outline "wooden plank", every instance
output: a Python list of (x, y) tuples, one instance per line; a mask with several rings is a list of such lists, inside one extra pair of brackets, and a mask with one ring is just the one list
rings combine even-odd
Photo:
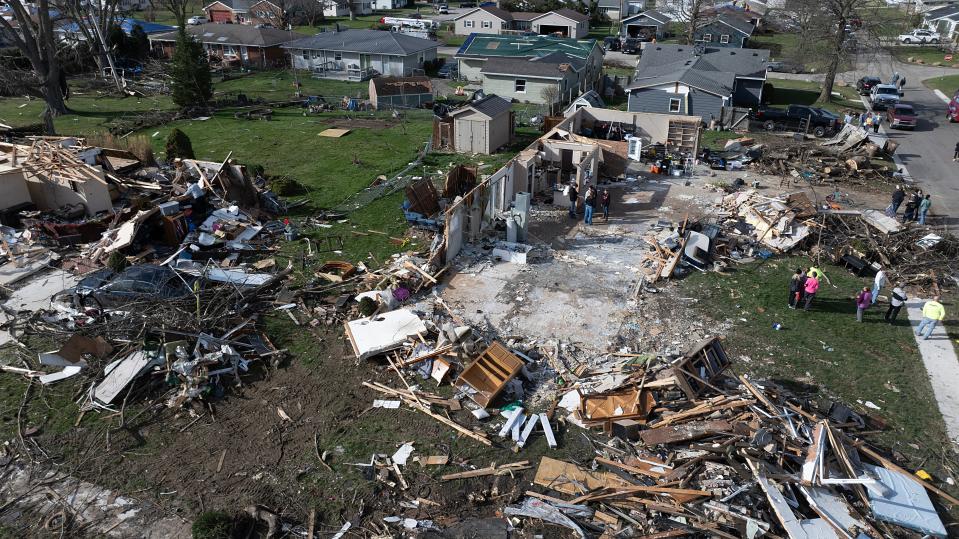
[(664, 474), (637, 467), (631, 466), (602, 457), (595, 457), (595, 462), (608, 466), (614, 467), (628, 472), (633, 474), (644, 475), (658, 480)]
[(705, 437), (714, 434), (730, 433), (734, 426), (727, 420), (708, 420), (656, 429), (647, 429), (640, 433), (643, 443), (649, 446), (689, 441)]
[(574, 464), (547, 457), (542, 457), (534, 479), (534, 484), (572, 495), (580, 495), (603, 488), (611, 487), (613, 488), (631, 486), (628, 482), (610, 472), (594, 472), (585, 470)]
[(826, 427), (825, 422), (821, 422), (816, 425), (813, 437), (813, 444), (808, 447), (806, 457), (801, 469), (801, 473), (800, 477), (803, 484), (808, 486), (814, 484), (821, 475), (820, 471), (824, 457), (825, 445), (825, 433)]

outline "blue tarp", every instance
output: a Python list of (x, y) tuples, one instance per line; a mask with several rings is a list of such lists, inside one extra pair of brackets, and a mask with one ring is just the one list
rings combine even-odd
[[(175, 30), (175, 27), (167, 25), (139, 20), (130, 18), (121, 18), (116, 21), (127, 36), (130, 34), (135, 26), (139, 25), (146, 34), (160, 33)], [(68, 22), (61, 25), (61, 30), (67, 33), (76, 33), (80, 32), (79, 24), (72, 22)]]

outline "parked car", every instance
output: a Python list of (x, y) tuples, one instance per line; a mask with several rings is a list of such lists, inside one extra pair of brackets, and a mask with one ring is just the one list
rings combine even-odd
[(457, 63), (453, 62), (449, 62), (443, 64), (438, 71), (438, 78), (454, 79), (458, 79), (458, 67)]
[(175, 271), (167, 266), (146, 264), (130, 266), (118, 274), (109, 268), (103, 268), (88, 275), (79, 281), (75, 287), (59, 292), (52, 297), (51, 303), (55, 309), (61, 307), (81, 310), (85, 308), (108, 309), (117, 309), (137, 303), (149, 301), (161, 301), (186, 297), (191, 294), (190, 284)]
[(950, 123), (959, 121), (959, 90), (953, 96), (948, 104), (947, 108), (947, 112), (946, 116)]
[(462, 2), (460, 5), (461, 8), (473, 8), (477, 7), (477, 6), (476, 2)]
[(603, 39), (603, 47), (605, 51), (618, 51), (621, 47), (621, 43), (619, 38), (610, 36), (608, 36)]
[(818, 108), (802, 105), (790, 105), (784, 109), (771, 108), (769, 107), (760, 109), (751, 114), (751, 119), (762, 124), (763, 128), (767, 130), (783, 129), (792, 130), (806, 130), (808, 122), (808, 131), (819, 137), (831, 136), (842, 128), (842, 122), (839, 117), (828, 111)]
[(892, 128), (907, 129), (911, 130), (915, 128), (917, 123), (917, 119), (915, 111), (912, 105), (900, 103), (891, 107), (887, 110), (886, 117), (887, 124)]
[(438, 10), (437, 10), (439, 14), (448, 14), (449, 12), (449, 6), (445, 4), (441, 4), (438, 8)]
[(623, 41), (621, 50), (625, 54), (637, 54), (641, 53), (642, 42), (637, 38), (628, 38)]
[(940, 34), (930, 30), (924, 29), (917, 29), (907, 34), (902, 34), (898, 36), (898, 40), (902, 43), (907, 44), (917, 43), (922, 44), (930, 43), (935, 44), (940, 42)]
[(888, 84), (879, 84), (871, 87), (869, 98), (873, 110), (882, 110), (899, 103), (900, 97), (900, 91), (897, 86)]
[(187, 25), (199, 25), (208, 23), (208, 19), (203, 16), (193, 16), (187, 19)]
[(798, 63), (789, 61), (769, 61), (766, 65), (766, 70), (770, 72), (786, 72), (795, 74), (803, 72), (804, 66)]
[(865, 96), (870, 94), (873, 87), (882, 83), (880, 77), (870, 76), (864, 76), (859, 79), (856, 84), (856, 88), (859, 95)]

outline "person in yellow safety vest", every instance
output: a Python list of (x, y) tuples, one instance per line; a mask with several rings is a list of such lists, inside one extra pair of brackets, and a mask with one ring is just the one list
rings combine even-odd
[(824, 277), (824, 274), (819, 268), (811, 266), (807, 273), (807, 277), (815, 277), (820, 280)]
[(933, 331), (939, 322), (943, 320), (945, 316), (945, 311), (943, 305), (939, 302), (940, 298), (937, 294), (932, 300), (928, 301), (923, 305), (922, 312), (922, 319), (915, 333), (918, 338), (925, 330), (924, 340), (928, 340)]

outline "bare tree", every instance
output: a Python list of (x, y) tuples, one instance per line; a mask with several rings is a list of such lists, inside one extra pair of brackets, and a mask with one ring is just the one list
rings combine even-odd
[(295, 8), (297, 15), (307, 22), (309, 26), (316, 26), (317, 23), (325, 20), (325, 16), (324, 11), (326, 6), (324, 1), (320, 0), (300, 0), (296, 3)]
[(108, 66), (112, 66), (112, 61), (109, 57), (110, 52), (108, 47), (112, 46), (105, 39), (111, 26), (116, 24), (119, 15), (118, 8), (121, 0), (94, 0), (90, 2), (78, 0), (52, 0), (51, 5), (58, 10), (72, 22), (76, 24), (80, 34), (94, 55), (94, 60), (101, 71)]
[(541, 91), (541, 96), (546, 103), (548, 108), (548, 115), (551, 116), (554, 114), (554, 110), (559, 99), (560, 94), (558, 87), (554, 85), (546, 85)]
[(12, 43), (30, 63), (42, 94), (46, 103), (45, 120), (48, 132), (52, 131), (52, 116), (61, 115), (68, 111), (65, 101), (67, 87), (57, 54), (57, 43), (54, 36), (54, 29), (48, 0), (37, 0), (36, 4), (37, 12), (35, 21), (21, 1), (13, 0), (1, 2), (10, 8), (18, 28), (14, 28), (10, 21), (0, 16), (0, 32), (6, 40)]
[(185, 28), (186, 25), (187, 15), (190, 11), (190, 6), (194, 0), (150, 0), (150, 4), (153, 9), (164, 9), (171, 12), (179, 28)]
[(683, 25), (685, 38), (688, 45), (695, 43), (695, 32), (708, 22), (704, 12), (715, 5), (715, 0), (665, 0), (661, 9), (666, 13), (671, 15)]
[(828, 53), (824, 79), (822, 89), (817, 101), (826, 103), (830, 101), (838, 69), (843, 58), (848, 53), (849, 33), (846, 28), (852, 18), (856, 16), (857, 11), (869, 5), (869, 0), (820, 0), (824, 12), (826, 16), (821, 22), (824, 33), (823, 42), (828, 48)]

